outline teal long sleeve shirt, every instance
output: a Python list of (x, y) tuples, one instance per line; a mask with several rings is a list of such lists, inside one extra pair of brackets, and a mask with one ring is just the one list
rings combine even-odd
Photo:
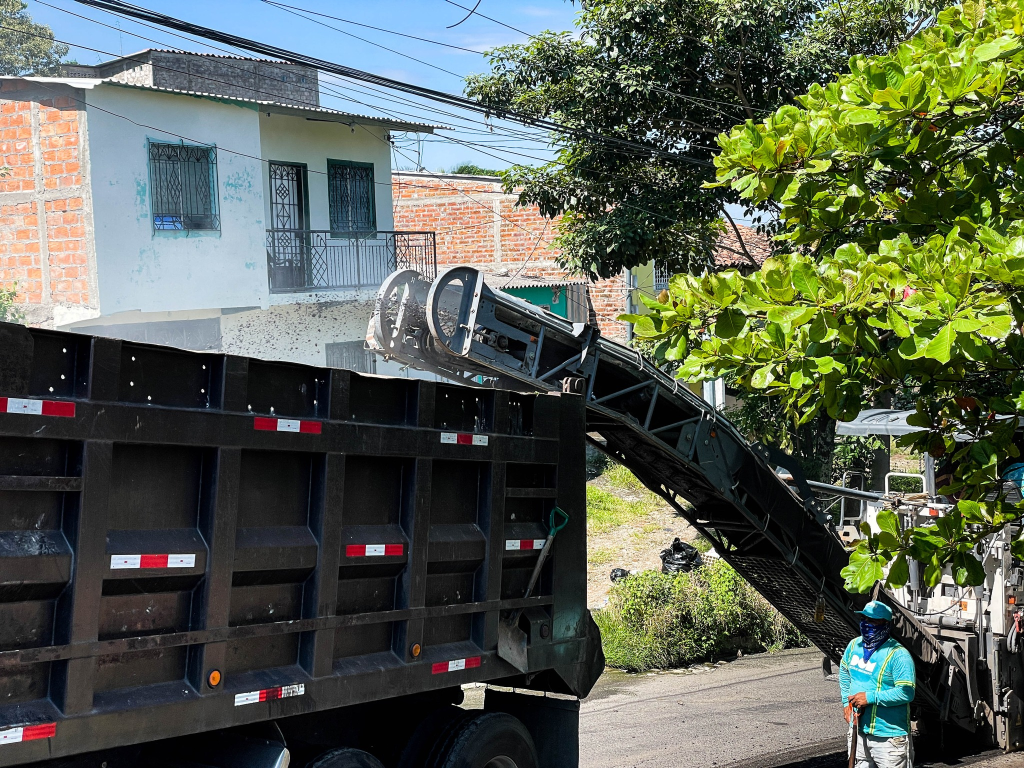
[(857, 638), (848, 645), (841, 662), (839, 674), (842, 702), (845, 707), (850, 696), (863, 691), (869, 704), (860, 714), (860, 732), (883, 738), (908, 735), (910, 731), (910, 718), (909, 705), (914, 699), (916, 688), (916, 673), (914, 663), (910, 653), (891, 637), (871, 654), (870, 659), (865, 660), (863, 638)]

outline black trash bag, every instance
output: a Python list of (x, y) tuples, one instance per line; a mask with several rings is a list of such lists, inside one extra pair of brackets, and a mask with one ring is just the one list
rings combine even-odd
[(631, 573), (627, 570), (622, 568), (614, 568), (610, 574), (610, 579), (612, 583), (616, 583), (628, 577)]
[(662, 573), (669, 574), (687, 572), (702, 565), (702, 559), (699, 551), (693, 546), (681, 541), (677, 536), (668, 549), (663, 550), (660, 555), (662, 562)]

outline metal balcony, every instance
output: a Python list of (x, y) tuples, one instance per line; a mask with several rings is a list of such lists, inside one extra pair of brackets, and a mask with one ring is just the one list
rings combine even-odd
[(437, 275), (435, 233), (383, 231), (372, 233), (343, 234), (319, 230), (271, 229), (267, 231), (267, 253), (270, 288), (271, 293), (344, 290), (378, 287), (392, 271), (408, 268), (415, 269), (432, 281)]

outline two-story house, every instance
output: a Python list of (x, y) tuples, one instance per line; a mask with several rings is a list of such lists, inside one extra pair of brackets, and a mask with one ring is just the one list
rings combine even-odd
[(0, 220), (0, 286), (17, 285), (19, 307), (29, 323), (114, 337), (306, 363), (372, 370), (376, 363), (363, 352), (363, 338), (377, 287), (390, 271), (408, 264), (432, 275), (435, 269), (434, 233), (394, 232), (391, 186), (391, 132), (432, 132), (434, 126), (347, 113), (320, 107), (317, 71), (277, 61), (149, 50), (95, 66), (74, 66), (64, 78), (0, 77)]

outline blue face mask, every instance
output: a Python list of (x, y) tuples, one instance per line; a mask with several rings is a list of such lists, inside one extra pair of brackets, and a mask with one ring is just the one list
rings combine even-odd
[(860, 621), (860, 629), (863, 640), (865, 653), (864, 660), (869, 660), (872, 653), (888, 639), (890, 635), (890, 627), (888, 623), (880, 625), (871, 623), (866, 621)]

